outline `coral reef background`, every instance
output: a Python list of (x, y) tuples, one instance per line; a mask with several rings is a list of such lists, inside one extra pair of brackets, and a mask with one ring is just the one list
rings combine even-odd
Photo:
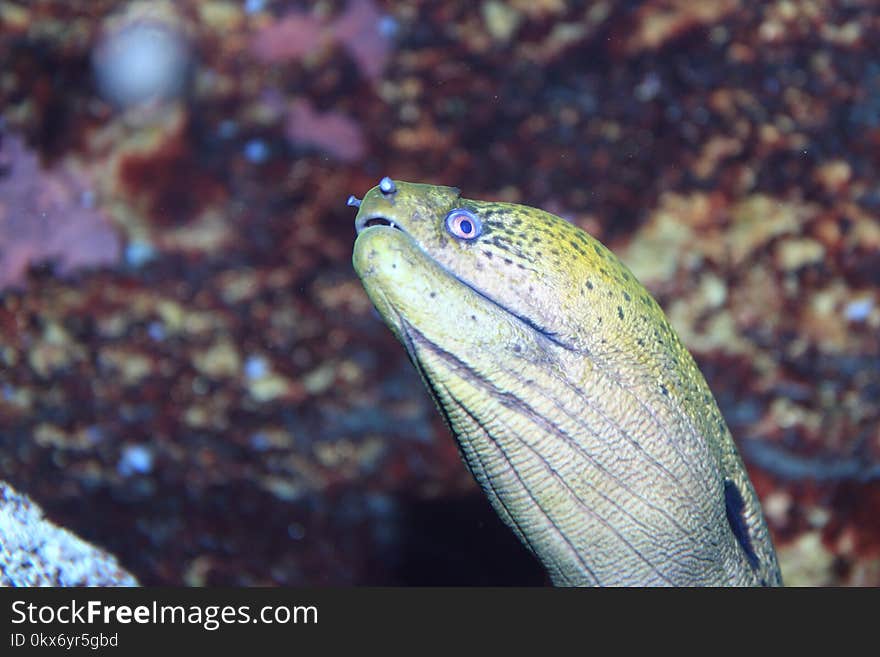
[(643, 2), (291, 0), (182, 0), (171, 2), (96, 0), (0, 0), (0, 477), (37, 501), (49, 519), (110, 552), (143, 584), (543, 584), (543, 575), (476, 490), (406, 356), (374, 314), (349, 264), (354, 231), (347, 195), (361, 195), (382, 176), (459, 186), (467, 197), (508, 200), (547, 208), (585, 228), (618, 252), (657, 297), (706, 374), (762, 498), (787, 584), (880, 586), (880, 14), (869, 0), (648, 0)]

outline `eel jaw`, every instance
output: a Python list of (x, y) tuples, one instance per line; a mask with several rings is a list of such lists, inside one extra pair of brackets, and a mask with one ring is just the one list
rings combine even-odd
[(366, 216), (358, 219), (355, 226), (357, 235), (368, 229), (375, 226), (387, 226), (402, 231), (403, 229), (391, 219), (381, 215), (375, 215), (371, 216)]
[(365, 230), (374, 226), (389, 226), (398, 230), (402, 230), (398, 225), (386, 217), (369, 217), (363, 224), (363, 226), (357, 226), (357, 230), (358, 234)]

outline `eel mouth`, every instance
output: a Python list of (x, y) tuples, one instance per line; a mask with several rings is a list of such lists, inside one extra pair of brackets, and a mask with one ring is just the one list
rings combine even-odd
[(390, 227), (404, 232), (400, 226), (388, 217), (379, 215), (377, 216), (370, 216), (356, 222), (356, 233), (359, 234), (368, 229), (373, 227), (380, 226)]

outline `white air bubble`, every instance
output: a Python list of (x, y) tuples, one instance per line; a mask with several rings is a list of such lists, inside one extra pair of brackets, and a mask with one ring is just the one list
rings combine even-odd
[(172, 99), (180, 94), (184, 88), (190, 63), (189, 49), (184, 38), (170, 26), (156, 21), (145, 21), (131, 24), (108, 34), (93, 51), (93, 67), (99, 90), (105, 99), (122, 107), (160, 102)]

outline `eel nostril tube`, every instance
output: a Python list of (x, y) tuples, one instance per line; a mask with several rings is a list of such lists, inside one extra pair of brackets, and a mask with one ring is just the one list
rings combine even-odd
[(395, 183), (389, 177), (385, 176), (380, 181), (378, 186), (383, 195), (391, 195), (396, 193), (397, 189)]
[(361, 200), (354, 196), (355, 195), (350, 195), (346, 201), (347, 206), (352, 207), (359, 208), (361, 204)]

